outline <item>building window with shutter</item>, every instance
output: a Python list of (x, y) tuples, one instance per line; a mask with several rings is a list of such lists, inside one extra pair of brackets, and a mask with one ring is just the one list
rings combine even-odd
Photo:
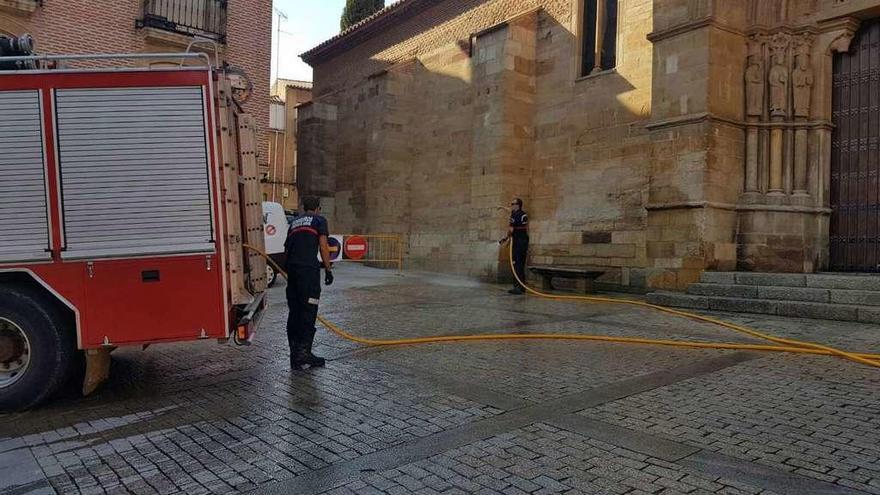
[(582, 0), (581, 37), (582, 41), (582, 54), (581, 77), (612, 69), (616, 66), (616, 58), (618, 14), (618, 0)]

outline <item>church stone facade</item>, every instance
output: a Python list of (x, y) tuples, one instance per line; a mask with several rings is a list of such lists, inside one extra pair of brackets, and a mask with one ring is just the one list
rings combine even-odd
[(302, 55), (314, 69), (314, 100), (299, 109), (297, 186), (302, 194), (319, 194), (336, 232), (402, 234), (408, 267), (461, 273), (492, 280), (507, 276), (506, 258), (494, 243), (506, 230), (505, 207), (513, 197), (523, 197), (531, 222), (531, 264), (585, 266), (604, 270), (603, 284), (631, 290), (685, 288), (707, 270), (789, 272), (845, 271), (876, 272), (880, 267), (880, 26), (880, 0), (403, 0)]

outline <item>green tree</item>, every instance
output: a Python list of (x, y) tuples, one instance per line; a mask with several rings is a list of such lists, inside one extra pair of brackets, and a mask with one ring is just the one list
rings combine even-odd
[(346, 0), (346, 4), (341, 19), (340, 26), (343, 31), (355, 24), (372, 15), (376, 12), (384, 8), (385, 4), (385, 0)]

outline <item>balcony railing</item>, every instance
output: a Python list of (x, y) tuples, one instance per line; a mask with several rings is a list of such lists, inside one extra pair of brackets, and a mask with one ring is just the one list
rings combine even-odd
[(21, 14), (28, 15), (32, 13), (43, 4), (43, 0), (0, 0), (0, 9), (10, 11), (15, 14)]
[(148, 27), (193, 36), (197, 36), (214, 40), (220, 42), (225, 42), (226, 38), (227, 8), (228, 0), (144, 0), (144, 8), (143, 19), (138, 21), (138, 27)]

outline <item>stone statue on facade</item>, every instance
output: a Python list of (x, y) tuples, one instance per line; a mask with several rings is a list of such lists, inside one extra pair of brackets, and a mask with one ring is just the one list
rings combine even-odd
[(787, 51), (789, 44), (789, 39), (787, 35), (779, 34), (772, 38), (772, 48), (771, 67), (769, 72), (770, 100), (770, 117), (787, 117), (788, 104), (787, 106), (789, 80), (789, 69), (787, 65)]
[(794, 117), (809, 117), (810, 113), (811, 98), (814, 81), (814, 75), (810, 60), (810, 50), (812, 43), (812, 39), (808, 36), (800, 38), (797, 42), (795, 57), (795, 66), (792, 73), (793, 97)]
[(747, 100), (746, 111), (747, 116), (752, 117), (759, 117), (763, 114), (765, 87), (765, 79), (762, 48), (762, 44), (757, 38), (753, 37), (749, 44), (749, 52), (746, 71), (745, 72), (746, 95)]

